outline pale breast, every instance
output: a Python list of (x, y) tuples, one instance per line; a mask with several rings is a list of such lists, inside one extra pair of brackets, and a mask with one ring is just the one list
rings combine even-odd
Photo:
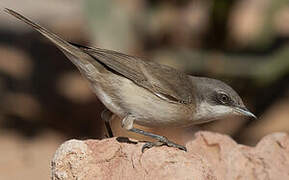
[(192, 120), (191, 119), (193, 113), (189, 107), (185, 105), (179, 104), (170, 103), (158, 97), (149, 91), (137, 85), (128, 79), (114, 74), (109, 75), (111, 76), (105, 76), (100, 79), (97, 84), (93, 85), (94, 92), (96, 93), (98, 97), (109, 110), (121, 117), (125, 117), (126, 115), (130, 114), (136, 117), (135, 123), (146, 126), (150, 127), (167, 126), (186, 126), (190, 124)]
[(141, 125), (148, 126), (182, 126), (188, 124), (190, 120), (189, 115), (193, 112), (191, 112), (189, 107), (185, 105), (171, 103), (162, 99), (151, 92), (144, 88), (140, 87), (131, 81), (127, 79), (123, 79), (123, 82), (119, 92), (119, 96), (123, 103), (126, 109), (137, 118), (136, 123)]

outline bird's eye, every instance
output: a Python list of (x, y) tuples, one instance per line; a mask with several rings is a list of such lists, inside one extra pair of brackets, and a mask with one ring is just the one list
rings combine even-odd
[(224, 93), (218, 93), (218, 97), (217, 97), (219, 101), (223, 104), (227, 104), (230, 103), (230, 99), (229, 96)]

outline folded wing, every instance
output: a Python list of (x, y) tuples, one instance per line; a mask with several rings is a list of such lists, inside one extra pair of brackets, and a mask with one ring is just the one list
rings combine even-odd
[(185, 74), (175, 69), (168, 66), (162, 65), (152, 62), (147, 61), (140, 58), (124, 54), (114, 51), (97, 48), (90, 48), (79, 46), (80, 49), (89, 54), (97, 60), (102, 62), (107, 66), (123, 76), (131, 80), (137, 84), (149, 90), (161, 98), (173, 103), (179, 103), (188, 104), (192, 103), (193, 93), (193, 85), (188, 76)]

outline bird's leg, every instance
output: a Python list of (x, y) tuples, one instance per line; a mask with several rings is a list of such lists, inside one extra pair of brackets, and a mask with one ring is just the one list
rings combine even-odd
[(132, 132), (136, 133), (153, 138), (159, 141), (157, 143), (149, 142), (145, 143), (143, 147), (142, 148), (142, 153), (145, 149), (150, 148), (156, 146), (166, 145), (169, 147), (173, 147), (186, 151), (186, 147), (183, 146), (170, 141), (164, 136), (162, 136), (148, 132), (135, 128), (133, 128), (133, 123), (135, 118), (133, 116), (129, 115), (122, 120), (122, 127), (123, 127), (128, 130)]
[(152, 133), (141, 130), (136, 128), (133, 128), (129, 130), (129, 131), (144, 135), (155, 139), (159, 141), (156, 143), (150, 142), (144, 143), (146, 144), (142, 147), (142, 151), (143, 151), (148, 148), (150, 148), (154, 146), (168, 145), (166, 146), (170, 147), (174, 147), (182, 150), (187, 151), (186, 149), (187, 148), (183, 146), (175, 143), (171, 141), (170, 141), (164, 136), (157, 135)]
[(110, 125), (110, 120), (113, 114), (113, 113), (108, 110), (109, 109), (104, 109), (101, 114), (102, 121), (103, 119), (105, 124), (105, 125), (108, 135), (108, 137), (111, 137), (109, 138), (113, 137), (113, 133)]

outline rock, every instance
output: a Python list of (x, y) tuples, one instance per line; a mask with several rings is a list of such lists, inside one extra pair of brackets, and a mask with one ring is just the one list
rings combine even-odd
[(141, 150), (143, 143), (134, 143), (118, 142), (116, 138), (100, 140), (70, 140), (61, 145), (56, 152), (52, 161), (52, 180), (76, 179), (80, 180), (87, 179), (100, 179), (104, 180), (113, 179), (124, 179), (128, 180), (133, 179), (176, 179), (180, 180), (184, 179), (202, 179), (206, 180), (223, 179), (275, 179), (282, 180), (289, 179), (289, 138), (287, 133), (275, 133), (265, 137), (254, 147), (239, 145), (228, 136), (215, 133), (202, 131), (197, 133), (195, 139), (186, 144), (188, 151), (186, 152), (177, 149), (164, 146), (151, 148), (142, 153)]

